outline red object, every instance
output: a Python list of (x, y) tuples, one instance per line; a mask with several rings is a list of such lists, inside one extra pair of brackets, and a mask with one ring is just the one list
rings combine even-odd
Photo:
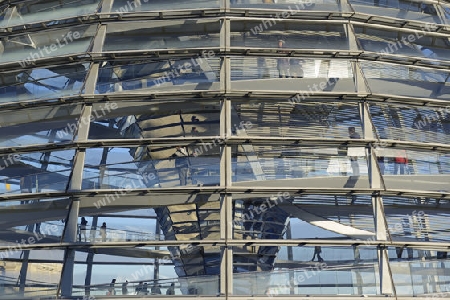
[(395, 163), (407, 164), (408, 163), (408, 159), (405, 157), (395, 157)]

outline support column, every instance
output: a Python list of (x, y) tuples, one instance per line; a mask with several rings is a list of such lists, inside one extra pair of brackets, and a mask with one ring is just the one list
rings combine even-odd
[[(64, 257), (64, 265), (63, 265), (60, 283), (60, 288), (61, 296), (66, 297), (72, 297), (73, 275), (75, 255), (75, 250), (71, 249), (66, 249)], [(73, 199), (69, 209), (69, 214), (67, 219), (65, 223), (65, 229), (63, 233), (63, 242), (77, 242), (77, 234), (78, 218), (80, 203), (78, 198)]]
[(220, 236), (221, 240), (225, 240), (226, 246), (222, 247), (221, 252), (221, 258), (220, 281), (220, 295), (225, 296), (231, 295), (233, 292), (233, 255), (232, 246), (227, 245), (229, 241), (233, 239), (233, 219), (232, 202), (232, 198), (231, 194), (222, 194), (221, 197), (220, 224)]
[[(377, 252), (379, 264), (380, 288), (380, 293), (387, 295), (395, 295), (395, 290), (392, 277), (392, 273), (390, 268), (387, 247), (378, 247)], [(385, 217), (383, 201), (381, 196), (377, 193), (372, 196), (372, 203), (374, 218), (376, 241), (387, 241), (389, 236), (387, 222)], [(371, 189), (382, 190), (382, 179), (380, 170), (377, 162), (377, 158), (375, 154), (375, 149), (370, 145), (366, 147), (369, 180)], [(364, 139), (374, 139), (374, 128), (370, 113), (368, 104), (362, 101), (359, 106), (360, 115)]]
[[(94, 254), (93, 250), (89, 250), (89, 252), (86, 261), (87, 266), (86, 270), (85, 285), (85, 295), (90, 295), (90, 289), (92, 274), (92, 268), (94, 256)], [(98, 222), (98, 216), (94, 216), (92, 222), (90, 233), (90, 243), (94, 243), (95, 242), (96, 230)]]
[[(58, 292), (64, 297), (72, 297), (73, 273), (75, 257), (75, 250), (70, 248), (65, 250), (64, 261)], [(62, 242), (73, 243), (77, 242), (77, 231), (80, 202), (78, 198), (73, 198), (69, 210), (62, 237)], [(74, 158), (74, 164), (70, 178), (70, 182), (65, 192), (76, 191), (80, 191), (82, 188), (82, 182), (86, 150), (84, 149), (78, 149)], [(83, 120), (89, 120), (92, 113), (92, 105), (85, 105), (81, 114), (77, 129), (77, 141), (86, 141), (88, 138), (90, 123)]]
[[(371, 188), (376, 189), (382, 189), (384, 185), (383, 184), (381, 172), (379, 167), (375, 150), (372, 146), (368, 145), (366, 148), (369, 181)], [(368, 103), (362, 101), (359, 105), (360, 117), (362, 126), (363, 136), (364, 139), (375, 139), (374, 132), (374, 127), (370, 113)]]
[(220, 166), (220, 186), (232, 186), (232, 173), (231, 158), (232, 154), (230, 145), (229, 147), (226, 142), (232, 134), (231, 125), (231, 101), (227, 99), (223, 99), (221, 102), (220, 123), (220, 134), (221, 140), (223, 140), (225, 144), (221, 147)]
[[(160, 267), (159, 260), (160, 259), (156, 258), (154, 260), (154, 272), (153, 276), (154, 282), (155, 285), (159, 284), (159, 269)], [(155, 241), (159, 241), (160, 239), (160, 229), (158, 220), (156, 218), (155, 223)], [(159, 246), (155, 246), (155, 251), (161, 250)]]
[[(290, 295), (294, 295), (295, 293), (295, 287), (293, 283), (295, 281), (295, 277), (294, 270), (290, 269), (289, 270), (289, 277)], [(286, 238), (289, 242), (292, 238), (292, 229), (290, 223), (290, 219), (286, 230)], [(287, 255), (288, 261), (294, 261), (293, 253), (293, 249), (292, 246), (288, 246), (287, 249)]]
[[(395, 294), (395, 290), (392, 277), (392, 273), (390, 268), (387, 247), (378, 247), (377, 251), (378, 251), (379, 270), (380, 280), (380, 294), (391, 295)], [(388, 237), (388, 232), (387, 225), (384, 212), (384, 206), (381, 197), (376, 195), (372, 197), (372, 202), (374, 214), (375, 223), (376, 241), (387, 241)]]

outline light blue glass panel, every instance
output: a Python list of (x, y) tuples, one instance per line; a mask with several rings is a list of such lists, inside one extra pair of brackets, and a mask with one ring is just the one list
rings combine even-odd
[[(288, 247), (282, 246), (274, 261), (274, 270), (245, 271), (246, 267), (256, 266), (256, 258), (253, 258), (251, 253), (246, 252), (245, 248), (234, 247), (234, 269), (240, 271), (233, 274), (234, 295), (258, 295), (270, 297), (284, 295), (296, 295), (300, 296), (309, 295), (375, 295), (379, 294), (379, 288), (377, 252), (375, 248), (363, 247), (354, 248), (350, 247), (320, 247), (320, 252), (314, 247)], [(319, 252), (323, 261), (311, 261), (312, 255), (314, 260), (318, 260), (317, 252)], [(287, 255), (287, 251), (291, 251), (293, 257), (289, 259)], [(255, 248), (269, 248), (272, 246), (256, 247)]]
[(448, 287), (450, 283), (450, 265), (447, 256), (447, 252), (442, 252), (431, 250), (413, 249), (407, 248), (402, 252), (411, 254), (407, 260), (405, 253), (402, 258), (390, 262), (393, 280), (396, 287), (397, 295), (406, 296), (422, 296), (430, 298), (447, 298), (450, 291)]
[(388, 94), (413, 97), (416, 98), (429, 98), (446, 100), (450, 100), (450, 86), (447, 84), (450, 80), (450, 72), (427, 68), (423, 68), (385, 63), (377, 62), (360, 61), (362, 70), (370, 89), (373, 93)]
[[(191, 99), (187, 101), (171, 102), (157, 102), (126, 101), (126, 103), (110, 103), (109, 107), (109, 111), (105, 107), (105, 103), (93, 104), (94, 115), (98, 117), (91, 122), (89, 139), (129, 139), (152, 138), (175, 137), (204, 137), (208, 136), (213, 137), (219, 135), (220, 111), (220, 103), (216, 101), (193, 101)], [(177, 111), (172, 110), (175, 104), (179, 110)]]
[(52, 98), (80, 94), (82, 89), (89, 66), (89, 64), (71, 64), (71, 65), (43, 67), (10, 73), (6, 73), (7, 82), (0, 86), (0, 103), (4, 103), (17, 102), (29, 100)]
[(219, 1), (215, 0), (214, 1), (206, 0), (193, 0), (189, 1), (183, 0), (172, 1), (156, 0), (147, 1), (143, 0), (138, 1), (122, 0), (115, 0), (112, 8), (110, 12), (125, 13), (129, 12), (152, 11), (162, 11), (183, 10), (200, 9), (219, 8)]
[(288, 53), (292, 50), (312, 49), (319, 50), (325, 49), (330, 50), (348, 50), (349, 46), (348, 39), (342, 24), (334, 24), (326, 26), (318, 24), (313, 25), (284, 20), (282, 21), (268, 18), (259, 21), (253, 20), (231, 20), (231, 47), (254, 48), (282, 48), (287, 50), (279, 50), (281, 54), (284, 52)]
[[(99, 148), (87, 149), (87, 155), (84, 171), (84, 178), (87, 182), (84, 188), (104, 188), (109, 189), (175, 187), (182, 186), (210, 185), (214, 186), (220, 184), (220, 166), (219, 147), (216, 147), (206, 154), (194, 156), (191, 147), (186, 148), (188, 156), (178, 157), (176, 154), (177, 148), (168, 148), (152, 146), (148, 149), (144, 146), (137, 148), (114, 148), (108, 153), (106, 165), (100, 165), (103, 149)], [(150, 150), (152, 147), (152, 154), (150, 158), (146, 151)]]
[[(294, 187), (306, 186), (310, 187), (315, 186), (319, 187), (324, 186), (340, 188), (344, 187), (367, 186), (367, 173), (368, 171), (365, 151), (364, 147), (332, 148), (334, 147), (324, 148), (313, 148), (305, 147), (293, 148), (272, 146), (248, 145), (244, 145), (239, 148), (234, 157), (232, 166), (233, 176), (233, 181), (238, 182), (242, 185), (246, 184), (251, 185), (255, 185), (296, 186)], [(333, 180), (329, 177), (336, 177)], [(321, 179), (315, 179), (321, 176)]]
[(438, 24), (443, 23), (439, 17), (435, 5), (431, 3), (417, 2), (401, 0), (350, 0), (350, 3), (353, 9), (357, 12), (384, 17), (397, 18), (402, 19), (419, 21), (427, 23), (434, 23)]
[(5, 185), (0, 185), (0, 193), (11, 193), (15, 194), (24, 193), (34, 193), (50, 191), (65, 191), (71, 170), (71, 161), (74, 155), (74, 150), (65, 150), (63, 151), (54, 151), (50, 153), (48, 165), (45, 170), (41, 168), (47, 164), (41, 159), (45, 153), (40, 152), (36, 152), (18, 155), (5, 155), (1, 161), (0, 174), (0, 180), (11, 185), (8, 190)]
[(59, 105), (61, 106), (33, 108), (20, 111), (14, 110), (5, 112), (0, 121), (0, 147), (10, 147), (41, 144), (54, 143), (65, 141), (72, 141), (77, 125), (77, 119), (81, 111), (81, 105)]
[(352, 62), (348, 61), (328, 59), (323, 60), (297, 57), (285, 57), (231, 57), (231, 85), (232, 89), (240, 90), (277, 91), (289, 91), (293, 93), (298, 93), (298, 97), (289, 102), (297, 103), (304, 99), (318, 93), (334, 92), (337, 93), (355, 93), (355, 86), (353, 78)]
[(202, 20), (192, 19), (180, 21), (176, 20), (171, 21), (133, 22), (129, 22), (125, 24), (113, 23), (107, 25), (107, 32), (103, 48), (103, 51), (134, 50), (178, 49), (179, 48), (200, 48), (203, 50), (209, 47), (219, 47), (219, 33), (220, 27), (219, 20), (215, 19), (204, 19)]
[(3, 13), (3, 19), (0, 15), (0, 27), (10, 27), (25, 24), (35, 23), (48, 21), (47, 25), (55, 25), (62, 21), (56, 21), (72, 17), (77, 17), (96, 12), (99, 4), (99, 0), (82, 0), (74, 1), (68, 0), (58, 1), (54, 0), (50, 1), (40, 0), (41, 1), (25, 2), (19, 2), (18, 4), (9, 6)]
[(37, 61), (54, 57), (64, 56), (70, 54), (85, 53), (89, 48), (92, 39), (96, 32), (97, 25), (85, 26), (80, 26), (55, 30), (43, 31), (36, 32), (23, 35), (12, 36), (3, 42), (4, 51), (0, 56), (0, 63), (18, 61), (21, 67), (29, 67)]
[(246, 9), (250, 8), (255, 9), (264, 9), (274, 11), (275, 10), (284, 11), (279, 13), (278, 18), (287, 18), (290, 16), (294, 16), (299, 13), (307, 11), (323, 11), (327, 12), (334, 11), (346, 11), (341, 8), (340, 3), (334, 0), (327, 0), (323, 1), (317, 0), (305, 0), (301, 1), (285, 0), (265, 0), (261, 1), (255, 0), (230, 0), (230, 6), (233, 8), (237, 8)]
[(378, 163), (383, 171), (386, 188), (446, 192), (450, 191), (450, 179), (448, 174), (450, 173), (450, 157), (448, 154), (435, 152), (430, 153), (428, 152), (399, 149), (385, 148), (378, 148), (375, 153), (379, 159)]
[(128, 92), (132, 90), (136, 92), (153, 91), (201, 90), (218, 89), (220, 78), (220, 61), (219, 57), (215, 57), (214, 53), (211, 49), (212, 56), (195, 56), (191, 58), (167, 60), (149, 60), (145, 62), (131, 62), (121, 65), (114, 62), (107, 62), (102, 65), (99, 71), (96, 93), (102, 94), (107, 93), (113, 93)]

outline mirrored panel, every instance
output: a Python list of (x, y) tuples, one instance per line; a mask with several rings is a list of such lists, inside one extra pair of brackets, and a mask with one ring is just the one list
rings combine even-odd
[(0, 63), (17, 61), (23, 67), (29, 67), (39, 60), (71, 54), (84, 53), (89, 50), (90, 43), (97, 30), (97, 25), (83, 25), (72, 27), (53, 30), (33, 32), (21, 35), (13, 35), (9, 36), (0, 42), (2, 51), (0, 54)]
[(446, 153), (417, 151), (391, 148), (377, 148), (376, 153), (381, 172), (385, 175), (383, 177), (386, 188), (391, 189), (402, 189), (446, 192), (450, 191), (450, 180), (449, 176), (450, 170), (450, 155)]
[(365, 78), (366, 78), (369, 88), (373, 93), (398, 95), (416, 98), (429, 98), (445, 100), (450, 100), (450, 85), (447, 84), (450, 80), (450, 72), (426, 68), (421, 68), (402, 65), (397, 65), (386, 63), (362, 61), (360, 63)]
[(216, 147), (210, 151), (199, 156), (194, 156), (190, 147), (171, 147), (143, 146), (128, 148), (97, 148), (87, 149), (85, 162), (83, 188), (121, 189), (149, 188), (206, 185), (220, 185), (220, 160), (219, 153), (220, 147)]
[(379, 138), (384, 139), (392, 139), (396, 140), (446, 144), (450, 143), (449, 137), (450, 131), (450, 106), (442, 107), (426, 107), (420, 106), (384, 104), (372, 103), (370, 106), (371, 117)]
[(72, 141), (77, 125), (77, 120), (81, 112), (82, 106), (74, 104), (72, 105), (63, 105), (47, 107), (31, 108), (27, 110), (15, 110), (5, 111), (0, 122), (0, 147), (10, 147), (31, 145), (63, 142)]
[(189, 19), (187, 20), (176, 20), (164, 21), (154, 20), (151, 22), (140, 22), (112, 23), (107, 25), (107, 31), (105, 40), (103, 46), (103, 51), (140, 50), (146, 50), (188, 48), (201, 48), (202, 50), (209, 47), (219, 47), (219, 38), (220, 24), (218, 19)]
[(387, 17), (392, 18), (397, 18), (409, 20), (414, 20), (426, 23), (434, 23), (439, 24), (443, 23), (437, 12), (436, 4), (430, 3), (425, 3), (420, 1), (396, 0), (350, 0), (351, 7), (357, 12), (364, 13), (370, 15), (376, 15), (385, 18)]
[(317, 93), (329, 92), (332, 93), (351, 93), (355, 92), (355, 87), (353, 77), (352, 62), (345, 60), (323, 59), (315, 59), (296, 57), (240, 57), (236, 56), (231, 58), (231, 89), (240, 90), (291, 91), (299, 94), (297, 98), (291, 101), (297, 103), (306, 97), (310, 97)]
[(302, 101), (301, 96), (289, 98), (285, 101), (262, 101), (255, 100), (251, 101), (247, 100), (240, 102), (237, 99), (233, 104), (231, 109), (232, 123), (237, 125), (236, 135), (241, 136), (255, 136), (272, 137), (279, 136), (297, 138), (340, 138), (345, 139), (349, 138), (348, 127), (355, 127), (360, 128), (361, 124), (359, 116), (359, 111), (357, 103), (325, 102), (316, 102)]
[(232, 169), (234, 185), (239, 186), (253, 185), (258, 186), (309, 187), (357, 188), (368, 187), (366, 152), (364, 147), (345, 147), (341, 149), (337, 147), (310, 147), (266, 146), (247, 144), (233, 147)]
[(151, 60), (122, 62), (110, 61), (102, 63), (99, 70), (98, 79), (95, 93), (101, 94), (108, 93), (119, 93), (133, 90), (135, 92), (173, 91), (180, 90), (202, 90), (219, 89), (220, 73), (220, 57), (215, 57), (215, 53), (211, 50), (210, 52), (204, 52), (204, 56), (200, 55), (189, 58), (157, 59)]
[(170, 1), (159, 0), (145, 1), (114, 0), (113, 6), (111, 12), (125, 13), (129, 12), (152, 11), (164, 11), (181, 10), (204, 9), (215, 8), (219, 8), (219, 1), (202, 0), (184, 1), (186, 0)]
[(343, 25), (339, 24), (329, 24), (325, 25), (319, 24), (304, 24), (297, 22), (288, 22), (280, 20), (270, 19), (263, 19), (259, 21), (251, 21), (231, 20), (231, 47), (248, 48), (274, 48), (279, 49), (280, 54), (284, 52), (288, 53), (293, 49), (312, 49), (319, 50), (323, 49), (332, 50), (349, 50), (349, 45)]
[(185, 101), (153, 101), (149, 103), (138, 101), (112, 102), (93, 105), (93, 113), (94, 119), (90, 124), (90, 128), (89, 139), (128, 139), (184, 137), (204, 137), (209, 136), (213, 137), (219, 135), (220, 119), (220, 104), (218, 100), (200, 101), (190, 99)]
[(0, 181), (5, 184), (0, 186), (0, 193), (12, 193), (16, 194), (25, 193), (37, 193), (49, 191), (65, 191), (68, 182), (72, 167), (72, 163), (75, 152), (74, 150), (37, 152), (22, 154), (11, 154), (1, 157), (0, 164)]
[[(25, 24), (35, 23), (47, 21), (46, 25), (48, 26), (66, 23), (68, 20), (64, 21), (63, 19), (80, 16), (96, 12), (100, 1), (98, 0), (84, 0), (74, 1), (66, 0), (58, 1), (54, 0), (50, 1), (44, 0), (40, 0), (36, 1), (22, 1), (9, 6), (0, 14), (0, 27), (10, 27)], [(57, 20), (54, 19), (56, 15)]]
[(400, 248), (398, 247), (394, 249), (389, 247), (390, 266), (394, 283), (396, 287), (396, 293), (400, 296), (404, 296), (425, 297), (429, 299), (448, 297), (450, 280), (450, 262), (444, 249), (440, 250), (431, 248), (419, 249), (408, 247)]
[(69, 64), (58, 66), (39, 67), (39, 68), (17, 71), (0, 73), (0, 103), (7, 103), (38, 99), (54, 98), (80, 94), (84, 85), (85, 78), (89, 68), (89, 63), (78, 64)]
[(233, 279), (234, 295), (249, 295), (273, 297), (273, 296), (290, 295), (306, 296), (313, 295), (356, 295), (360, 294), (375, 295), (379, 294), (378, 263), (376, 248), (363, 246), (345, 247), (313, 246), (296, 247), (286, 246), (279, 247), (275, 246), (255, 246), (233, 247), (233, 266), (234, 270)]
[(278, 17), (287, 18), (294, 16), (298, 13), (306, 11), (324, 11), (328, 12), (333, 11), (342, 11), (341, 5), (342, 4), (334, 0), (326, 0), (322, 1), (316, 0), (294, 1), (286, 0), (281, 1), (275, 0), (263, 0), (262, 2), (257, 0), (230, 0), (230, 4), (232, 8), (247, 8), (273, 10), (281, 10), (286, 11), (277, 15)]

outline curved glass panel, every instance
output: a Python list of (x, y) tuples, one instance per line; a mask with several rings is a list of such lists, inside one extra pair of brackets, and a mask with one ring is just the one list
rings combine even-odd
[[(41, 0), (29, 2), (23, 1), (10, 6), (0, 14), (0, 27), (10, 27), (25, 24), (36, 23), (46, 21), (50, 21), (45, 25), (55, 25), (59, 23), (59, 20), (71, 17), (76, 17), (96, 12), (99, 4), (99, 0), (80, 0), (76, 1), (66, 0), (59, 1), (53, 0), (51, 1)], [(55, 16), (58, 19), (55, 21)]]
[(390, 257), (401, 257), (396, 259), (391, 259), (390, 266), (392, 273), (393, 281), (396, 286), (397, 295), (406, 296), (425, 297), (430, 299), (435, 298), (447, 297), (449, 292), (448, 288), (450, 275), (449, 266), (450, 268), (450, 262), (447, 256), (447, 252), (423, 248), (418, 249), (407, 247), (403, 248), (398, 248), (394, 249), (390, 248)]
[(128, 12), (151, 11), (163, 11), (184, 10), (198, 9), (219, 8), (219, 1), (203, 0), (179, 1), (181, 0), (173, 1), (158, 0), (146, 1), (140, 1), (118, 0), (114, 0), (114, 3), (111, 12), (115, 12), (124, 13)]
[(417, 98), (432, 98), (446, 100), (450, 100), (450, 86), (446, 83), (450, 81), (450, 72), (432, 69), (415, 67), (402, 65), (397, 65), (386, 63), (376, 62), (360, 61), (361, 67), (370, 89), (373, 93), (388, 94), (412, 97)]
[(133, 90), (137, 92), (158, 91), (193, 90), (200, 90), (219, 89), (220, 73), (220, 61), (219, 57), (214, 57), (214, 51), (212, 56), (197, 56), (190, 58), (161, 59), (118, 64), (115, 62), (104, 62), (99, 69), (99, 74), (95, 93), (101, 94), (108, 93), (116, 93)]
[(205, 153), (200, 156), (194, 156), (192, 150), (188, 147), (173, 148), (153, 146), (141, 146), (143, 147), (121, 148), (93, 148), (86, 151), (86, 159), (83, 178), (87, 181), (84, 188), (99, 188), (112, 189), (174, 187), (180, 186), (211, 185), (219, 185), (220, 179), (219, 153), (220, 147), (212, 148), (210, 153)]
[[(0, 258), (13, 258), (16, 251), (21, 250), (21, 246), (26, 245), (30, 245), (42, 243), (52, 243), (59, 244), (65, 224), (61, 221), (67, 217), (67, 207), (70, 203), (69, 198), (48, 198), (44, 199), (37, 199), (1, 202), (0, 207), (0, 213), (4, 216), (0, 222), (2, 229), (2, 236), (0, 241), (0, 245), (6, 245), (18, 248), (0, 251)], [(39, 214), (39, 218), (30, 219), (29, 214), (30, 209)], [(22, 184), (22, 188), (25, 189), (27, 187)], [(29, 192), (24, 190), (22, 193)]]
[[(108, 242), (126, 242), (149, 241), (153, 241), (161, 239), (165, 239), (164, 235), (157, 230), (157, 216), (154, 209), (149, 208), (135, 209), (130, 207), (119, 209), (117, 208), (115, 212), (109, 212), (104, 210), (101, 201), (98, 202), (98, 207), (94, 207), (86, 202), (82, 206), (82, 212), (87, 214), (81, 214), (78, 221), (77, 242), (99, 243)], [(96, 216), (91, 217), (92, 211), (98, 212), (101, 210), (101, 219)], [(103, 223), (107, 224), (105, 229), (102, 228)]]
[(247, 100), (233, 104), (231, 109), (232, 121), (240, 130), (236, 131), (238, 136), (280, 136), (296, 138), (348, 138), (348, 127), (361, 127), (358, 106), (355, 104), (347, 104), (328, 102), (310, 102), (302, 101), (301, 97), (293, 97), (284, 102), (268, 101), (249, 101)]
[(0, 147), (10, 147), (31, 145), (51, 143), (57, 143), (65, 141), (70, 141), (73, 139), (77, 124), (77, 119), (81, 112), (82, 105), (62, 105), (58, 106), (48, 107), (30, 108), (27, 112), (14, 110), (6, 112), (0, 121)]
[[(417, 241), (426, 242), (447, 242), (450, 240), (449, 227), (450, 216), (449, 209), (449, 201), (444, 199), (424, 197), (407, 198), (403, 197), (383, 197), (386, 217), (389, 233), (392, 240), (398, 241), (413, 242)], [(404, 257), (399, 253), (398, 258)]]
[(349, 50), (349, 45), (348, 40), (342, 24), (331, 24), (327, 25), (311, 24), (304, 24), (296, 22), (279, 21), (272, 19), (263, 19), (260, 21), (251, 21), (231, 20), (231, 47), (248, 48), (285, 48), (287, 52), (290, 49), (312, 49), (319, 50), (323, 49), (330, 50)]
[(81, 93), (87, 73), (90, 64), (70, 64), (59, 66), (52, 66), (5, 73), (0, 74), (4, 81), (0, 84), (0, 103), (4, 103), (17, 102), (29, 100), (51, 98), (49, 99), (60, 97), (73, 95)]
[(450, 143), (448, 136), (450, 133), (450, 107), (442, 107), (430, 108), (397, 105), (389, 104), (375, 104), (370, 104), (370, 111), (373, 123), (378, 135), (382, 139), (390, 139), (406, 141), (412, 141), (430, 143), (439, 143), (446, 144)]
[(293, 58), (285, 57), (272, 58), (266, 57), (231, 57), (231, 88), (237, 90), (255, 90), (278, 91), (290, 91), (298, 93), (298, 97), (291, 100), (291, 102), (298, 102), (317, 93), (330, 92), (330, 93), (355, 92), (355, 86), (353, 78), (352, 62), (348, 61), (328, 59), (313, 59), (297, 57)]
[[(245, 270), (245, 265), (254, 265), (262, 261), (255, 253), (250, 252), (250, 247), (241, 248), (233, 247), (233, 264), (235, 269), (244, 269), (240, 272), (233, 274), (234, 295), (253, 295), (264, 296), (297, 295), (301, 296), (318, 295), (357, 295), (361, 294), (374, 295), (379, 294), (378, 267), (377, 253), (375, 249), (366, 247), (305, 247), (290, 247), (282, 246), (277, 257), (273, 258), (275, 267), (271, 270)], [(279, 248), (275, 246), (253, 246), (258, 251), (263, 251), (268, 248)], [(318, 262), (312, 262), (310, 257), (316, 258), (318, 253)], [(332, 282), (334, 284), (326, 284)]]
[[(108, 296), (137, 295), (141, 296), (150, 295), (174, 297), (172, 295), (219, 295), (219, 287), (220, 247), (214, 246), (196, 246), (180, 242), (180, 246), (175, 246), (169, 251), (153, 247), (137, 247), (125, 252), (119, 248), (111, 248), (103, 250), (98, 250), (94, 257), (92, 272), (91, 285), (85, 286), (85, 275), (87, 271), (86, 264), (75, 264), (74, 289), (73, 295), (78, 296), (84, 296), (87, 289), (91, 296), (107, 295)], [(77, 256), (80, 262), (86, 260), (86, 254), (77, 252)], [(158, 265), (159, 270), (158, 274), (153, 275), (154, 265)], [(137, 255), (146, 255), (145, 259)], [(186, 273), (190, 270), (196, 273)], [(130, 257), (124, 257), (125, 253)]]
[(420, 57), (438, 60), (450, 60), (450, 52), (448, 51), (449, 43), (448, 38), (442, 38), (431, 36), (426, 36), (426, 31), (417, 31), (413, 33), (381, 30), (374, 28), (358, 26), (354, 26), (355, 32), (359, 42), (363, 49), (366, 51), (376, 52), (382, 55), (387, 55), (391, 54), (409, 56)]
[(357, 12), (384, 17), (395, 18), (418, 21), (426, 23), (435, 23), (440, 24), (444, 22), (439, 18), (435, 4), (418, 1), (419, 2), (404, 0), (349, 0), (350, 3), (353, 9)]
[[(176, 137), (202, 137), (209, 136), (213, 137), (219, 135), (220, 117), (220, 104), (217, 100), (211, 101), (194, 101), (191, 100), (182, 102), (159, 102), (155, 101), (150, 104), (145, 104), (140, 101), (113, 102), (108, 104), (107, 107), (103, 104), (93, 104), (93, 115), (97, 117), (91, 123), (90, 128), (89, 139), (132, 139), (153, 138)], [(174, 105), (178, 108), (178, 111), (173, 111)]]
[(0, 193), (35, 193), (49, 191), (65, 191), (71, 170), (74, 150), (63, 150), (65, 151), (41, 152), (36, 152), (18, 155), (17, 154), (4, 156), (2, 158), (0, 168), (0, 181), (7, 183), (9, 185), (0, 185)]
[(238, 239), (271, 239), (275, 240), (282, 239), (288, 240), (293, 239), (313, 239), (318, 237), (330, 239), (341, 239), (363, 240), (375, 238), (374, 219), (371, 206), (371, 197), (364, 195), (350, 195), (346, 196), (338, 195), (313, 195), (297, 196), (287, 192), (278, 192), (259, 197), (252, 195), (235, 195), (233, 211), (233, 238)]
[[(55, 250), (33, 250), (31, 251), (16, 251), (13, 256), (9, 259), (2, 261), (3, 268), (0, 276), (1, 288), (2, 293), (0, 298), (5, 299), (29, 298), (54, 297), (55, 291), (58, 287), (63, 267), (63, 251)], [(22, 262), (16, 260), (25, 255), (24, 254), (28, 256), (27, 271), (27, 277), (22, 281), (17, 279), (22, 268)], [(23, 284), (23, 289), (22, 291), (19, 284)]]
[(375, 150), (383, 177), (387, 189), (402, 189), (447, 192), (450, 191), (450, 179), (448, 174), (450, 173), (450, 156), (444, 153), (407, 150), (401, 149), (383, 148), (379, 148)]
[(249, 185), (256, 186), (294, 186), (298, 188), (303, 187), (328, 187), (341, 188), (368, 187), (367, 167), (366, 156), (364, 147), (335, 148), (331, 147), (295, 147), (248, 145), (240, 145), (233, 150), (233, 163), (232, 168), (234, 185), (243, 186)]
[(42, 31), (19, 35), (11, 36), (1, 42), (3, 50), (0, 54), (0, 63), (17, 61), (23, 67), (29, 67), (39, 60), (71, 54), (84, 53), (89, 50), (92, 39), (95, 34), (97, 29), (96, 25), (84, 25), (73, 27), (54, 30)]
[(219, 38), (220, 24), (217, 19), (190, 19), (178, 21), (180, 20), (161, 21), (157, 20), (150, 22), (129, 22), (125, 25), (120, 23), (111, 23), (107, 25), (107, 32), (103, 47), (103, 51), (139, 50), (173, 49), (183, 48), (201, 48), (202, 50), (209, 47), (219, 47)]
[(256, 0), (230, 0), (230, 4), (232, 8), (250, 8), (257, 9), (278, 10), (282, 10), (286, 12), (280, 13), (277, 17), (287, 18), (295, 15), (300, 12), (305, 11), (324, 11), (328, 12), (333, 11), (342, 11), (340, 3), (334, 0), (326, 0), (322, 1), (318, 0), (292, 1), (286, 0), (288, 1), (265, 0), (261, 2)]

